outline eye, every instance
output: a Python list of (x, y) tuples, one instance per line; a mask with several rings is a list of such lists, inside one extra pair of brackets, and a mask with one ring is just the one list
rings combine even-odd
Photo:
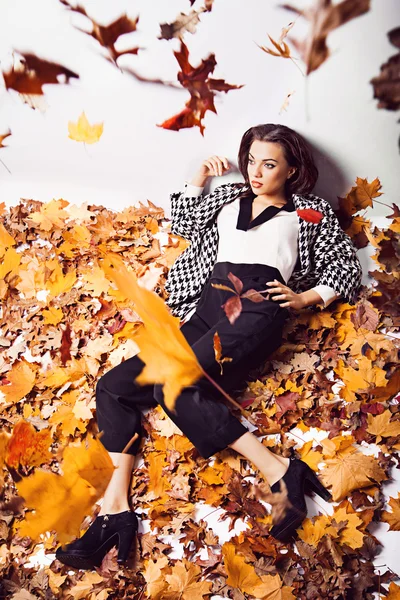
[[(268, 165), (267, 162), (264, 166), (270, 167), (274, 168), (275, 165), (269, 163)], [(248, 157), (248, 162), (251, 163), (253, 163), (253, 160), (249, 158)]]

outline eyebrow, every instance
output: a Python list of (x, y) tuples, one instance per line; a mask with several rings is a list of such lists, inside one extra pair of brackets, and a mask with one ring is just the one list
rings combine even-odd
[[(276, 162), (279, 162), (275, 159), (271, 158), (266, 158), (268, 159), (262, 159), (262, 161), (272, 160)], [(250, 155), (253, 159), (255, 157), (249, 152), (249, 157)]]

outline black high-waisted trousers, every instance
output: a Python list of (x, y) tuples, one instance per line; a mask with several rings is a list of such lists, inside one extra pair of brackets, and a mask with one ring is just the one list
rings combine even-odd
[[(248, 264), (225, 262), (217, 262), (197, 304), (195, 313), (180, 328), (203, 369), (228, 393), (243, 384), (249, 371), (259, 366), (281, 343), (283, 326), (290, 313), (288, 309), (281, 307), (278, 301), (267, 300), (257, 303), (242, 298), (242, 312), (232, 326), (221, 305), (234, 295), (228, 291), (212, 288), (211, 283), (219, 283), (234, 288), (227, 274), (231, 272), (243, 281), (242, 293), (251, 288), (261, 291), (268, 288), (266, 282), (275, 279), (285, 284), (280, 271), (276, 268), (261, 264)], [(121, 452), (137, 431), (139, 436), (127, 452), (137, 454), (141, 439), (141, 409), (161, 405), (166, 413), (197, 449), (202, 457), (207, 458), (225, 448), (249, 430), (232, 414), (227, 405), (222, 400), (223, 396), (204, 376), (191, 386), (185, 387), (177, 398), (175, 407), (176, 415), (168, 410), (163, 401), (163, 390), (161, 384), (138, 385), (135, 380), (144, 367), (144, 362), (137, 355), (126, 360), (100, 377), (96, 386), (96, 411), (98, 428), (104, 433), (100, 439), (105, 448), (111, 452)], [(231, 361), (223, 362), (223, 375), (216, 360), (213, 345), (213, 337), (216, 330), (220, 337), (223, 357), (231, 357)]]

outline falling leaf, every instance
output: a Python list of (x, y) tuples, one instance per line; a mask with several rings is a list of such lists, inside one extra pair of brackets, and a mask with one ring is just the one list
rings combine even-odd
[(90, 125), (84, 112), (83, 111), (76, 123), (69, 121), (68, 124), (69, 138), (73, 140), (90, 144), (98, 142), (103, 132), (103, 123), (99, 123), (94, 125)]
[[(42, 59), (33, 54), (17, 52), (22, 58), (16, 60), (9, 70), (2, 72), (6, 89), (13, 89), (19, 93), (23, 100), (34, 107), (35, 97), (44, 95), (42, 86), (46, 84), (52, 84), (69, 83), (70, 78), (79, 78), (78, 74), (60, 64)], [(60, 81), (59, 77), (65, 78), (65, 81)]]
[(71, 11), (82, 15), (88, 18), (92, 24), (92, 31), (89, 33), (83, 29), (76, 28), (94, 38), (99, 44), (107, 50), (108, 54), (106, 59), (116, 65), (119, 57), (126, 54), (131, 54), (136, 55), (141, 48), (136, 46), (135, 47), (120, 51), (116, 50), (115, 45), (118, 41), (118, 38), (123, 35), (132, 33), (136, 31), (139, 18), (131, 19), (125, 14), (119, 17), (114, 21), (108, 25), (104, 26), (100, 24), (89, 16), (86, 11), (81, 5), (73, 6), (66, 0), (60, 0), (61, 4)]
[(115, 282), (121, 291), (135, 302), (135, 308), (143, 321), (144, 327), (134, 338), (140, 349), (140, 357), (146, 365), (135, 381), (140, 384), (154, 383), (163, 384), (164, 400), (165, 404), (169, 410), (173, 410), (175, 406), (175, 401), (183, 388), (191, 385), (204, 375), (204, 371), (199, 364), (193, 350), (180, 330), (176, 318), (172, 316), (167, 307), (158, 295), (139, 286), (133, 273), (129, 273), (122, 261), (117, 257), (108, 255), (103, 261), (102, 267), (109, 278)]
[(55, 530), (61, 542), (67, 542), (79, 534), (79, 529), (84, 516), (88, 514), (93, 505), (104, 493), (112, 474), (114, 468), (110, 456), (98, 439), (92, 438), (87, 449), (83, 443), (78, 446), (70, 446), (64, 449), (62, 467), (63, 475), (37, 469), (33, 474), (16, 483), (18, 492), (25, 500), (28, 509), (34, 509), (34, 513), (26, 513), (25, 520), (18, 524), (18, 534), (23, 536), (27, 535), (36, 540), (40, 534), (48, 531)]
[(327, 45), (327, 39), (328, 35), (339, 27), (369, 11), (370, 5), (370, 0), (343, 0), (335, 4), (330, 0), (313, 0), (312, 4), (303, 9), (299, 9), (289, 4), (279, 4), (280, 7), (294, 12), (298, 15), (304, 17), (310, 24), (311, 33), (307, 37), (300, 41), (294, 38), (288, 38), (300, 55), (307, 68), (306, 76), (317, 69), (327, 60), (330, 55), (330, 51)]
[(49, 448), (52, 443), (52, 438), (50, 429), (45, 429), (38, 431), (28, 422), (21, 420), (15, 424), (11, 438), (8, 442), (6, 458), (5, 459), (8, 465), (16, 468), (20, 465), (31, 467), (38, 466), (44, 463), (51, 462), (53, 455), (49, 452)]
[(200, 67), (193, 67), (189, 62), (189, 51), (185, 44), (181, 39), (181, 46), (179, 51), (174, 51), (174, 54), (182, 70), (178, 73), (178, 79), (182, 86), (188, 90), (191, 97), (186, 103), (185, 108), (179, 114), (175, 115), (158, 126), (167, 129), (178, 130), (195, 126), (199, 127), (201, 135), (204, 135), (204, 126), (202, 121), (207, 110), (217, 113), (214, 103), (215, 91), (222, 91), (227, 92), (234, 89), (240, 89), (244, 85), (239, 85), (227, 84), (223, 79), (214, 79), (209, 76), (214, 70), (217, 63), (214, 54), (210, 54), (208, 58), (202, 60)]

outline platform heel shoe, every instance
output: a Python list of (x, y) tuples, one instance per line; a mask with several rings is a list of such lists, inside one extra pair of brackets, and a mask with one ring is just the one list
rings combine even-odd
[(132, 510), (127, 510), (120, 513), (102, 515), (97, 517), (87, 530), (82, 537), (67, 545), (64, 549), (60, 546), (56, 551), (56, 558), (61, 562), (72, 567), (80, 569), (93, 569), (100, 566), (104, 557), (113, 546), (118, 546), (117, 563), (123, 565), (129, 557), (130, 550), (138, 529), (138, 520), (136, 515)]
[(296, 530), (301, 524), (307, 516), (307, 510), (305, 498), (305, 492), (314, 492), (327, 501), (332, 500), (332, 495), (322, 484), (317, 477), (312, 469), (303, 461), (291, 456), (288, 469), (283, 477), (271, 486), (271, 493), (281, 492), (280, 483), (283, 479), (287, 487), (288, 497), (294, 508), (288, 509), (283, 519), (272, 527), (269, 532), (271, 536), (280, 541), (286, 543), (293, 539), (296, 534)]

